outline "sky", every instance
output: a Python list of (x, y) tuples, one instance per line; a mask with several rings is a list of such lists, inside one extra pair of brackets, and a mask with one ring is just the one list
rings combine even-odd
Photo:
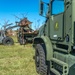
[[(13, 15), (15, 15), (20, 18), (27, 17), (29, 21), (30, 20), (32, 23), (33, 21), (32, 26), (33, 30), (36, 24), (38, 27), (38, 24), (41, 25), (44, 23), (45, 19), (45, 17), (40, 16), (39, 13), (39, 0), (0, 0), (0, 29), (1, 27), (5, 22), (6, 21), (10, 20), (9, 21), (8, 23), (13, 23), (15, 26), (15, 21), (19, 21), (20, 19), (17, 18)], [(42, 0), (45, 2), (49, 3), (49, 0)]]

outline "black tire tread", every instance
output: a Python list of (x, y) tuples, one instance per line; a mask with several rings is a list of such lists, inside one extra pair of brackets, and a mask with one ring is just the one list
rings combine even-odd
[[(2, 42), (4, 46), (5, 45), (14, 45), (14, 42), (12, 38), (10, 37), (5, 37)], [(5, 41), (10, 40), (10, 44), (5, 43), (7, 42)]]
[[(38, 50), (40, 58), (40, 66), (38, 68), (36, 65), (36, 69), (39, 74), (43, 75), (47, 75), (47, 67), (45, 57), (45, 53), (43, 48), (42, 45), (38, 44), (36, 46), (36, 50)], [(35, 57), (36, 57), (36, 56), (35, 55)]]

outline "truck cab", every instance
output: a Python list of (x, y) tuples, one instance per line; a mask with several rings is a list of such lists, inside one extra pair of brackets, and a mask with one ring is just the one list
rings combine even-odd
[[(50, 0), (50, 2), (48, 3), (46, 3), (41, 0), (40, 1), (40, 15), (45, 17), (46, 19), (45, 23), (39, 30), (39, 34), (38, 36), (34, 38), (34, 43), (33, 43), (35, 47), (35, 56), (36, 68), (37, 72), (41, 75), (74, 75), (75, 73), (75, 13), (74, 15), (75, 11), (75, 1), (73, 0)], [(48, 10), (45, 16), (44, 14), (44, 5), (47, 5), (48, 6)], [(41, 30), (42, 32), (42, 33), (40, 32)]]

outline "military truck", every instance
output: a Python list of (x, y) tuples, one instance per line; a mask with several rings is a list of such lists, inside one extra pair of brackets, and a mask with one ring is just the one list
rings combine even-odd
[(7, 22), (4, 26), (3, 24), (3, 29), (0, 30), (0, 44), (7, 45), (14, 45), (14, 41), (8, 34), (8, 30), (11, 29), (19, 27), (20, 26), (16, 25), (11, 26), (12, 24), (13, 23), (7, 24)]
[(25, 45), (27, 43), (32, 43), (33, 42), (33, 38), (38, 34), (38, 31), (33, 31), (35, 30), (31, 29), (30, 24), (32, 24), (32, 22), (31, 22), (26, 18), (24, 18), (19, 21), (21, 22), (17, 22), (17, 24), (19, 27), (17, 35), (18, 41), (20, 44), (21, 45)]
[(0, 44), (7, 45), (13, 45), (14, 43), (13, 39), (7, 35), (7, 30), (13, 28), (11, 27), (7, 27), (13, 24), (12, 23), (10, 24), (4, 25), (3, 28), (5, 29), (1, 29), (0, 32)]
[[(75, 75), (75, 0), (50, 0), (50, 2), (48, 3), (46, 3), (41, 0), (40, 1), (40, 15), (46, 17), (46, 20), (44, 25), (39, 29), (39, 33), (37, 37), (34, 38), (34, 43), (33, 43), (35, 50), (35, 57), (36, 71), (41, 75)], [(44, 5), (47, 5), (48, 9), (46, 15), (44, 15)]]

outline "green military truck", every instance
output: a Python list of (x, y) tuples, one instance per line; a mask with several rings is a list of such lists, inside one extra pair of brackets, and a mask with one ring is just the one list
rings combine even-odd
[(16, 22), (16, 26), (19, 26), (19, 29), (17, 35), (18, 43), (19, 41), (20, 45), (25, 45), (27, 43), (32, 43), (33, 41), (33, 39), (36, 35), (37, 37), (38, 31), (34, 31), (31, 27), (30, 25), (33, 23), (31, 22), (26, 18), (24, 16), (24, 18), (19, 21), (21, 22)]
[[(39, 29), (39, 33), (37, 37), (34, 38), (34, 43), (33, 43), (35, 50), (35, 57), (36, 71), (41, 75), (75, 75), (75, 0), (50, 0), (50, 2), (48, 3), (46, 3), (41, 0), (40, 1), (40, 15), (44, 16), (45, 18), (46, 16), (46, 20), (44, 25)], [(44, 5), (47, 5), (48, 6), (47, 10), (48, 8), (46, 15), (44, 15)]]
[(14, 28), (14, 26), (13, 26), (9, 26), (13, 24), (11, 23), (12, 24), (7, 24), (7, 23), (2, 27), (5, 29), (1, 29), (0, 32), (0, 44), (7, 45), (14, 45), (14, 40), (9, 36), (7, 31), (10, 29), (12, 29), (12, 27)]

